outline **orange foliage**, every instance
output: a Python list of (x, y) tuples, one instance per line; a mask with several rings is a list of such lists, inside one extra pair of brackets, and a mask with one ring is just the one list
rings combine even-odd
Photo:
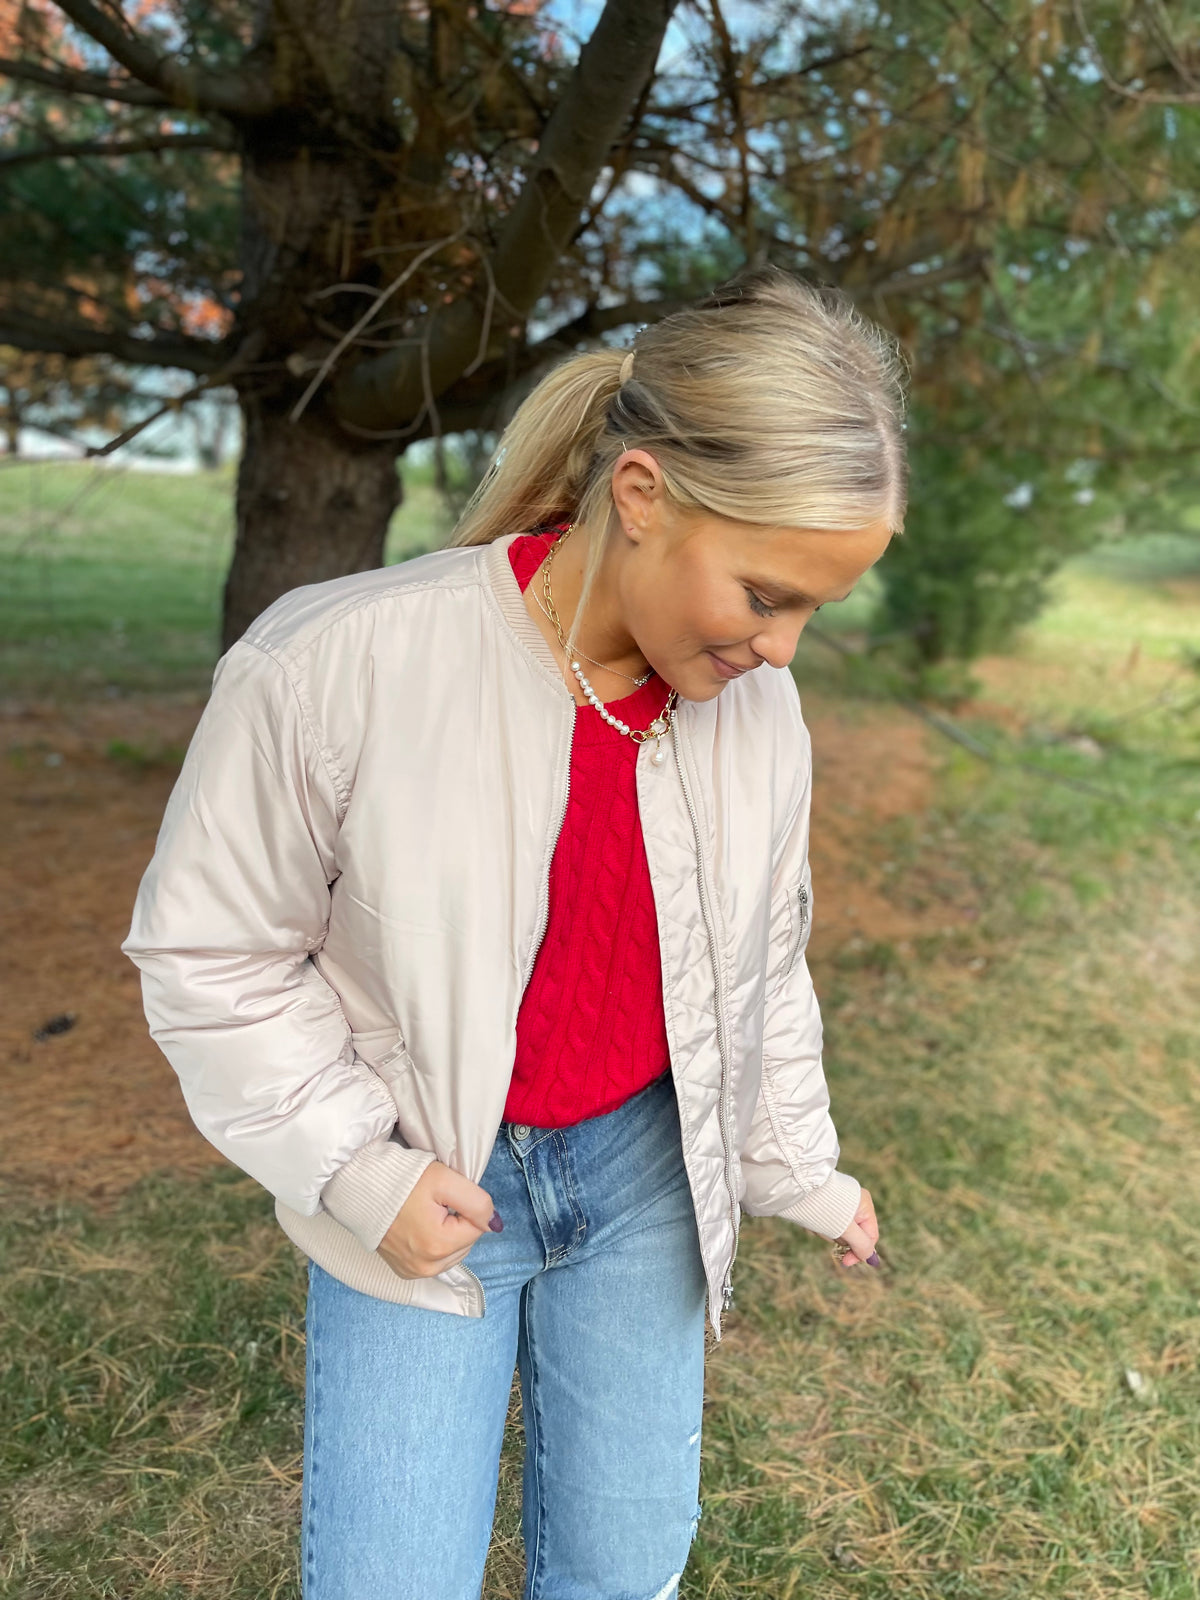
[(131, 319), (140, 316), (149, 302), (158, 301), (170, 307), (182, 331), (193, 337), (216, 339), (225, 336), (232, 326), (232, 314), (219, 302), (207, 295), (181, 294), (170, 281), (154, 275), (145, 275), (126, 284), (124, 296)]
[(83, 65), (77, 51), (63, 51), (65, 19), (60, 11), (46, 0), (0, 0), (0, 54), (18, 56), (27, 52), (35, 56), (53, 52), (57, 58), (71, 65)]
[(217, 339), (225, 337), (232, 327), (233, 317), (229, 310), (210, 297), (205, 296), (191, 299), (181, 307), (181, 329), (191, 337)]
[(91, 324), (100, 327), (106, 326), (108, 320), (103, 308), (101, 297), (103, 293), (102, 285), (96, 280), (80, 273), (69, 273), (64, 275), (63, 282), (69, 288), (77, 291), (79, 297), (74, 307), (74, 314), (80, 323)]
[[(76, 69), (95, 69), (95, 63), (86, 59), (69, 34), (66, 18), (50, 0), (0, 0), (0, 55), (12, 57), (27, 56), (32, 59), (43, 59)], [(172, 16), (172, 8), (162, 0), (137, 0), (126, 19), (134, 26), (160, 15)]]

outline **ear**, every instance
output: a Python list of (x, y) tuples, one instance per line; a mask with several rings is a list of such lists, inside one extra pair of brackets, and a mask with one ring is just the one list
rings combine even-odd
[(652, 453), (639, 449), (625, 449), (617, 458), (612, 469), (611, 491), (614, 505), (623, 535), (635, 543), (642, 542), (661, 502), (664, 491), (661, 469)]

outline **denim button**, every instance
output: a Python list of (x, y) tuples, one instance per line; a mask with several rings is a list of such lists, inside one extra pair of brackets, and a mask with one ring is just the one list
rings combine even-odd
[(514, 1126), (513, 1132), (516, 1139), (523, 1140), (529, 1136), (531, 1129), (529, 1125), (522, 1124)]

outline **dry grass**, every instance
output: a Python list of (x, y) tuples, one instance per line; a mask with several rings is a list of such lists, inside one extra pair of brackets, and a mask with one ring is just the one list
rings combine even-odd
[(777, 1224), (751, 1225), (742, 1250), (738, 1316), (709, 1368), (716, 1437), (706, 1443), (708, 1536), (693, 1593), (930, 1596), (1192, 1596), (1200, 1582), (1200, 1322), (1198, 1318), (1200, 1179), (1192, 1158), (1198, 1127), (1195, 1071), (1200, 921), (1195, 900), (1179, 891), (1147, 902), (1156, 950), (1151, 974), (1141, 918), (1113, 927), (1123, 885), (1085, 916), (1065, 897), (1040, 926), (990, 945), (987, 917), (975, 940), (986, 966), (939, 960), (854, 973), (826, 1012), (847, 1168), (866, 1175), (883, 1218), (888, 1268), (881, 1278), (839, 1278), (832, 1263)]

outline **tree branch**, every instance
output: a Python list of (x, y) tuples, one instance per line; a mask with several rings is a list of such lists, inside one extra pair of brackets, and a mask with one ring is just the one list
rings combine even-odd
[(226, 344), (160, 335), (141, 339), (125, 332), (98, 327), (45, 322), (31, 316), (12, 321), (10, 311), (0, 322), (0, 344), (31, 352), (55, 353), (70, 357), (81, 357), (105, 354), (128, 364), (179, 368), (197, 373), (214, 373), (230, 358)]
[(1164, 93), (1145, 90), (1139, 78), (1131, 85), (1122, 83), (1116, 78), (1105, 57), (1085, 16), (1081, 0), (1073, 0), (1073, 11), (1078, 28), (1090, 51), (1093, 62), (1107, 86), (1114, 94), (1144, 105), (1185, 105), (1200, 104), (1200, 93), (1193, 78), (1161, 31), (1157, 30), (1160, 43), (1167, 42), (1167, 52), (1172, 64), (1188, 86), (1188, 91)]
[(43, 160), (94, 156), (115, 157), (173, 149), (192, 149), (231, 152), (237, 148), (233, 140), (225, 139), (215, 130), (210, 132), (152, 135), (112, 141), (83, 141), (42, 146), (0, 154), (0, 167), (9, 169)]
[(501, 39), (491, 37), (467, 11), (456, 19), (455, 26), (462, 27), (479, 46), (503, 71), (510, 84), (521, 96), (544, 124), (549, 114), (549, 108), (537, 98), (525, 74), (520, 72)]
[[(129, 442), (170, 412), (179, 413), (194, 400), (211, 391), (225, 386), (233, 376), (251, 366), (262, 352), (266, 337), (260, 329), (248, 334), (231, 354), (228, 343), (224, 348), (227, 359), (181, 395), (162, 396), (130, 394), (125, 399), (147, 399), (159, 401), (151, 414), (129, 426), (102, 446), (84, 445), (84, 458), (106, 457)], [(0, 343), (4, 335), (0, 328)]]
[(145, 38), (126, 25), (115, 11), (103, 10), (91, 0), (55, 0), (60, 10), (78, 27), (106, 49), (115, 61), (140, 81), (165, 96), (170, 103), (181, 108), (245, 118), (261, 117), (276, 109), (277, 99), (266, 76), (242, 70), (222, 73), (163, 57)]
[(989, 257), (986, 251), (970, 251), (954, 258), (942, 266), (923, 273), (902, 270), (890, 272), (887, 276), (867, 283), (860, 292), (861, 297), (876, 296), (902, 297), (950, 282), (985, 273)]
[(743, 91), (741, 53), (735, 44), (722, 10), (720, 0), (709, 0), (716, 42), (715, 56), (718, 75), (727, 108), (726, 137), (736, 153), (738, 178), (737, 207), (737, 231), (746, 261), (757, 261), (756, 214), (752, 181), (750, 146)]
[(162, 93), (132, 79), (113, 80), (101, 75), (58, 64), (51, 68), (17, 58), (0, 58), (0, 76), (31, 83), (68, 95), (87, 95), (121, 103), (159, 108), (167, 107), (170, 103)]
[[(748, 84), (748, 92), (758, 101), (796, 86), (812, 73), (831, 67), (878, 49), (877, 44), (869, 43), (812, 60), (802, 67), (759, 79)], [(692, 121), (697, 110), (719, 104), (722, 98), (721, 93), (717, 92), (694, 100), (662, 103), (651, 102), (646, 109), (649, 116)]]
[[(733, 220), (722, 199), (706, 195), (679, 167), (675, 158), (690, 159), (688, 152), (674, 151), (665, 145), (659, 146), (642, 137), (635, 148), (646, 158), (631, 163), (631, 169), (652, 175), (674, 188), (705, 214), (716, 218), (732, 232)], [(722, 178), (727, 183), (727, 174), (721, 173)]]
[(508, 407), (514, 392), (519, 393), (526, 379), (548, 361), (579, 348), (581, 344), (624, 325), (653, 323), (690, 303), (685, 299), (664, 298), (650, 301), (631, 301), (608, 307), (592, 306), (532, 345), (505, 353), (452, 385), (433, 412), (427, 408), (416, 424), (396, 431), (407, 445), (422, 439), (471, 430), (490, 431), (498, 427), (502, 413)]
[(335, 381), (333, 398), (338, 418), (363, 436), (386, 432), (436, 410), (436, 401), (484, 351), (503, 341), (492, 330), (492, 306), (498, 306), (506, 324), (523, 322), (546, 287), (586, 205), (598, 175), (622, 133), (654, 68), (667, 25), (678, 0), (608, 0), (548, 123), (520, 193), (501, 226), (496, 250), (482, 261), (488, 275), (488, 306), (467, 295), (430, 313), (417, 332), (416, 343), (356, 364)]
[(598, 338), (601, 334), (632, 323), (651, 324), (691, 304), (686, 298), (658, 298), (650, 301), (629, 301), (607, 306), (590, 305), (579, 315), (527, 348), (530, 365), (537, 364), (555, 352), (577, 348), (581, 342)]

